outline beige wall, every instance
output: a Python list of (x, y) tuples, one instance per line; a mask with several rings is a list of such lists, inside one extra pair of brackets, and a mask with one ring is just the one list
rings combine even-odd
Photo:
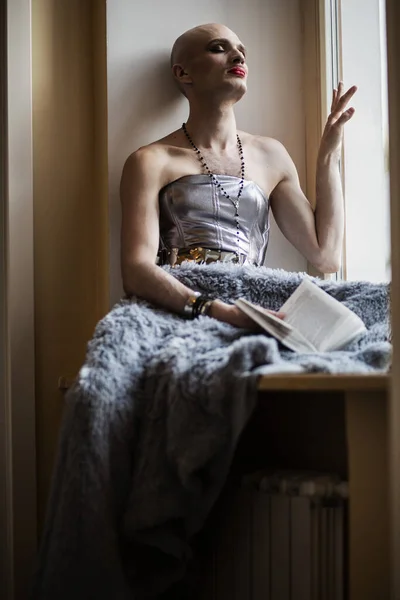
[[(303, 187), (306, 182), (304, 96), (305, 89), (302, 67), (303, 46), (302, 45), (301, 0), (254, 0), (225, 2), (213, 0), (175, 0), (171, 3), (160, 0), (148, 0), (139, 6), (130, 0), (114, 0), (107, 3), (108, 53), (107, 57), (108, 79), (110, 226), (110, 284), (111, 302), (117, 300), (121, 293), (119, 258), (120, 219), (119, 182), (123, 164), (127, 156), (140, 146), (154, 140), (179, 127), (187, 115), (187, 102), (176, 90), (171, 79), (168, 65), (170, 49), (174, 39), (186, 29), (205, 22), (223, 22), (239, 35), (248, 48), (250, 74), (248, 92), (236, 109), (238, 126), (253, 133), (276, 137), (286, 145), (296, 164)], [(307, 261), (286, 241), (273, 222), (271, 238), (266, 261), (268, 266), (302, 271), (307, 269)]]
[(107, 214), (106, 143), (105, 86), (105, 2), (73, 0), (58, 2), (54, 0), (32, 0), (33, 58), (33, 137), (35, 282), (36, 379), (38, 482), (39, 517), (42, 521), (49, 484), (64, 398), (56, 387), (60, 376), (74, 377), (84, 358), (86, 344), (98, 319), (105, 313), (107, 306)]

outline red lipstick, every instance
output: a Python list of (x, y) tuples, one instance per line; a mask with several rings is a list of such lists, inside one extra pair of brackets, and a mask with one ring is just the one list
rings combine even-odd
[(245, 77), (246, 75), (246, 70), (241, 67), (236, 66), (236, 67), (231, 68), (228, 72), (236, 75), (240, 77)]

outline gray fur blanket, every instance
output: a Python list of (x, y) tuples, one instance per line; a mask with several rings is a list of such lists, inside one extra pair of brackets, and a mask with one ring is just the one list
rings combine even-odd
[[(190, 539), (202, 526), (226, 479), (238, 439), (256, 404), (258, 374), (287, 371), (310, 372), (370, 372), (388, 370), (391, 357), (388, 316), (388, 285), (363, 282), (337, 282), (316, 280), (321, 287), (348, 306), (364, 320), (368, 331), (340, 352), (300, 355), (286, 350), (269, 336), (239, 329), (207, 317), (191, 322), (135, 299), (120, 301), (97, 326), (75, 385), (68, 394), (53, 482), (32, 596), (36, 600), (155, 598), (174, 581), (182, 577), (190, 554)], [(278, 309), (300, 283), (303, 275), (265, 268), (217, 264), (206, 266), (187, 264), (169, 272), (190, 287), (230, 302), (241, 296), (271, 309)]]

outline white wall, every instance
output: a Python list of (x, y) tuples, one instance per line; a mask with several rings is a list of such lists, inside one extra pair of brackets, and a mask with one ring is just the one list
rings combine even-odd
[(346, 235), (346, 263), (348, 279), (366, 279), (374, 281), (390, 280), (390, 224), (388, 154), (387, 74), (384, 0), (346, 0), (342, 5), (342, 55), (344, 84), (346, 88), (354, 84), (358, 85), (359, 89), (351, 104), (356, 110), (354, 117), (346, 126), (344, 139), (345, 157)]
[[(301, 26), (299, 0), (201, 0), (148, 0), (139, 6), (132, 0), (109, 0), (107, 4), (109, 153), (110, 239), (110, 286), (111, 304), (121, 295), (119, 256), (120, 214), (118, 187), (123, 164), (127, 156), (138, 147), (156, 139), (179, 127), (187, 117), (187, 101), (177, 93), (171, 78), (168, 65), (170, 49), (176, 37), (191, 27), (208, 22), (222, 22), (237, 33), (249, 50), (249, 90), (236, 109), (238, 127), (250, 132), (275, 137), (285, 144), (297, 166), (301, 181), (305, 182), (305, 140), (302, 82)], [(273, 223), (271, 239), (267, 255), (267, 265), (292, 270), (306, 270), (306, 261), (285, 239)]]

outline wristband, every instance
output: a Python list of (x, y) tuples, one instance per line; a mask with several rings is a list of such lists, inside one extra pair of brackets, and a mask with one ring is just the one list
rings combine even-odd
[(193, 319), (194, 317), (194, 313), (193, 311), (195, 303), (200, 296), (201, 296), (200, 292), (194, 292), (187, 300), (183, 308), (182, 315), (184, 318), (189, 319)]
[(210, 311), (213, 300), (208, 297), (201, 295), (196, 299), (196, 300), (193, 306), (193, 318), (196, 318), (201, 315), (204, 316), (208, 315)]
[(182, 314), (185, 318), (190, 319), (194, 319), (201, 315), (205, 316), (209, 314), (213, 300), (206, 296), (204, 296), (198, 292), (194, 292), (188, 299), (185, 304), (183, 308)]

